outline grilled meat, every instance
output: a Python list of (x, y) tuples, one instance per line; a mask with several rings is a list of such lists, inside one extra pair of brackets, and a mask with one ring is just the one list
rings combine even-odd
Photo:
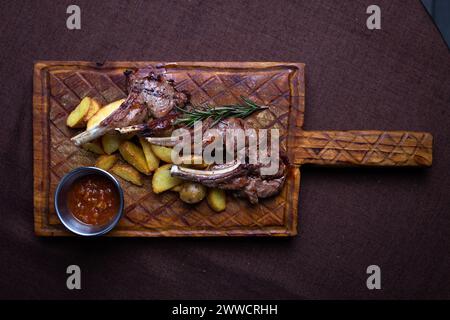
[[(115, 130), (123, 133), (136, 132), (152, 143), (167, 146), (173, 146), (180, 141), (179, 137), (171, 137), (172, 131), (183, 126), (176, 123), (181, 112), (175, 107), (182, 108), (187, 104), (188, 98), (185, 94), (176, 90), (172, 81), (168, 80), (161, 74), (157, 74), (150, 68), (146, 68), (127, 75), (128, 97), (120, 107), (98, 125), (71, 139), (79, 146), (110, 131)], [(269, 197), (278, 193), (283, 186), (287, 175), (288, 162), (286, 157), (281, 155), (278, 166), (279, 170), (275, 174), (265, 175), (261, 172), (265, 165), (234, 162), (230, 163), (212, 165), (206, 170), (199, 170), (172, 165), (171, 174), (186, 180), (197, 182), (209, 187), (213, 187), (232, 191), (236, 196), (248, 198), (251, 203), (258, 203), (259, 199)], [(206, 131), (211, 128), (217, 129), (218, 133), (223, 139), (224, 147), (226, 142), (226, 129), (249, 129), (249, 125), (245, 120), (237, 118), (224, 118), (216, 124), (210, 117), (202, 122), (202, 148), (214, 142), (215, 134)], [(190, 134), (194, 135), (194, 128), (189, 128)], [(190, 107), (188, 105), (185, 110), (189, 111)], [(246, 149), (246, 160), (249, 155)]]
[[(260, 198), (266, 198), (277, 194), (283, 187), (287, 174), (288, 160), (282, 155), (278, 165), (279, 169), (277, 173), (273, 175), (263, 175), (261, 171), (263, 164), (234, 163), (216, 164), (209, 167), (208, 170), (198, 170), (181, 167), (174, 165), (171, 171), (172, 175), (177, 176), (185, 180), (197, 182), (209, 187), (215, 187), (220, 189), (233, 191), (235, 196), (248, 198), (250, 202), (254, 204), (258, 202)], [(222, 136), (225, 149), (226, 141), (226, 130), (231, 129), (240, 129), (244, 130), (250, 128), (245, 120), (237, 118), (228, 118), (221, 121), (211, 128), (213, 121), (205, 120), (202, 125), (202, 147), (204, 148), (215, 140), (215, 134), (206, 130), (212, 128), (217, 130), (216, 134)], [(167, 132), (176, 128), (172, 117), (163, 120), (163, 118), (154, 120), (146, 125), (146, 130), (142, 131), (141, 134), (154, 136), (147, 138), (150, 142), (167, 146), (172, 146), (179, 142), (179, 139), (175, 137), (156, 137), (163, 131)], [(248, 158), (248, 150), (246, 147), (245, 152), (246, 158)], [(192, 128), (190, 129), (191, 135), (195, 134)], [(237, 154), (237, 145), (235, 145), (235, 154)], [(257, 136), (258, 132), (256, 129), (255, 133)]]
[(199, 170), (181, 167), (174, 165), (171, 169), (171, 174), (186, 180), (197, 182), (209, 187), (215, 187), (220, 189), (233, 191), (236, 196), (248, 198), (252, 204), (257, 204), (260, 198), (266, 198), (279, 193), (283, 186), (287, 175), (288, 161), (286, 157), (282, 155), (279, 162), (279, 169), (276, 174), (268, 176), (261, 173), (262, 165), (231, 163), (213, 166), (208, 170)]
[(157, 74), (152, 71), (152, 69), (141, 69), (129, 76), (128, 85), (129, 95), (136, 94), (135, 100), (140, 104), (146, 105), (151, 116), (155, 118), (160, 118), (168, 114), (173, 110), (175, 106), (183, 107), (187, 101), (187, 97), (185, 93), (179, 92), (174, 88), (174, 82), (171, 80), (167, 80), (162, 73)]
[(163, 74), (156, 74), (151, 68), (139, 69), (136, 73), (130, 74), (128, 80), (128, 97), (119, 108), (106, 118), (98, 125), (72, 138), (76, 145), (81, 145), (117, 128), (121, 128), (143, 123), (150, 117), (159, 118), (167, 116), (175, 107), (183, 107), (187, 101), (187, 97), (184, 93), (176, 91), (173, 82), (166, 79)]

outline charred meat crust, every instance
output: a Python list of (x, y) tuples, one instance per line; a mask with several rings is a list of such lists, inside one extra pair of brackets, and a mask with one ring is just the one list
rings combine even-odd
[[(161, 72), (149, 67), (126, 73), (127, 77), (128, 96), (121, 106), (95, 128), (95, 134), (87, 135), (92, 139), (99, 135), (116, 128), (122, 128), (135, 125), (141, 129), (140, 135), (144, 136), (163, 137), (168, 136), (177, 126), (176, 121), (179, 115), (179, 108), (184, 108), (188, 100), (188, 95), (182, 92), (177, 91), (172, 80), (167, 79)], [(259, 198), (265, 198), (277, 194), (283, 187), (287, 174), (289, 164), (286, 157), (280, 155), (279, 169), (276, 174), (264, 176), (261, 172), (262, 165), (246, 164), (246, 163), (235, 166), (227, 171), (225, 167), (231, 164), (213, 166), (208, 170), (213, 170), (213, 174), (206, 174), (179, 171), (173, 173), (186, 180), (195, 181), (209, 187), (215, 187), (226, 190), (231, 190), (236, 196), (248, 198), (251, 203), (257, 203)], [(225, 130), (230, 129), (247, 129), (249, 125), (244, 119), (229, 118), (221, 121), (215, 126), (221, 136), (225, 137)], [(204, 147), (214, 141), (214, 135), (203, 135), (202, 145)], [(203, 133), (212, 126), (212, 121), (204, 121), (203, 126)], [(193, 128), (189, 130), (193, 133)], [(150, 117), (150, 121), (146, 122)]]
[(208, 187), (212, 187), (232, 191), (237, 197), (247, 197), (252, 204), (258, 203), (258, 198), (266, 198), (279, 193), (283, 186), (287, 175), (289, 164), (286, 157), (283, 155), (280, 160), (278, 172), (274, 175), (264, 176), (261, 172), (262, 165), (246, 164), (241, 164), (231, 171), (225, 169), (232, 167), (232, 164), (213, 165), (209, 168), (210, 172), (215, 172), (211, 175), (202, 174), (200, 173), (196, 174), (189, 172), (174, 170), (173, 175), (177, 176), (183, 179), (200, 183)]
[(175, 89), (173, 80), (166, 79), (165, 75), (161, 73), (157, 73), (151, 68), (139, 70), (135, 73), (129, 76), (130, 84), (128, 88), (130, 94), (136, 93), (138, 94), (137, 98), (140, 103), (147, 105), (150, 114), (155, 118), (160, 118), (166, 115), (173, 110), (175, 106), (183, 107), (187, 101), (187, 96), (186, 94)]
[(173, 81), (169, 80), (162, 73), (157, 73), (151, 68), (144, 68), (128, 74), (127, 78), (128, 90), (128, 97), (120, 107), (111, 116), (106, 118), (100, 125), (115, 128), (120, 128), (136, 124), (145, 122), (149, 116), (156, 118), (161, 118), (167, 115), (173, 111), (176, 106), (182, 108), (187, 101), (187, 95), (182, 92), (178, 92), (174, 87)]

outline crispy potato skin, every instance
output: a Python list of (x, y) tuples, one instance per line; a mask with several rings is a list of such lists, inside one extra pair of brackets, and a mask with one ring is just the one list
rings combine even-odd
[(110, 170), (112, 173), (122, 178), (123, 179), (132, 183), (139, 186), (142, 186), (143, 184), (142, 178), (139, 172), (133, 167), (127, 164), (123, 163), (116, 163)]
[(87, 129), (89, 129), (97, 125), (107, 117), (113, 112), (120, 107), (120, 106), (125, 100), (126, 99), (122, 99), (115, 101), (101, 108), (91, 117), (87, 123)]
[(121, 135), (115, 132), (111, 132), (113, 133), (108, 133), (102, 136), (101, 139), (103, 148), (106, 154), (111, 154), (118, 150), (120, 146), (124, 139)]
[(149, 142), (142, 138), (139, 139), (139, 140), (142, 147), (147, 164), (148, 167), (151, 172), (155, 171), (159, 166), (160, 160), (154, 153)]
[(66, 124), (68, 127), (75, 128), (83, 128), (86, 124), (87, 120), (86, 119), (89, 113), (91, 103), (92, 99), (88, 97), (84, 97), (81, 101), (75, 108), (68, 116), (66, 120)]
[(214, 188), (208, 190), (207, 201), (209, 205), (214, 211), (219, 212), (220, 212), (226, 209), (226, 195), (225, 191), (220, 189)]
[(176, 185), (175, 187), (171, 188), (171, 191), (178, 192), (180, 192), (182, 185)]
[[(191, 204), (200, 203), (205, 197), (212, 210), (220, 212), (226, 209), (226, 191), (216, 188), (208, 189), (200, 183), (185, 181), (177, 177), (171, 176), (170, 171), (172, 164), (172, 148), (151, 144), (143, 138), (139, 138), (140, 146), (128, 140), (134, 137), (134, 132), (124, 136), (115, 132), (105, 134), (100, 138), (82, 145), (83, 149), (99, 155), (95, 164), (96, 167), (106, 170), (127, 181), (138, 186), (143, 186), (143, 178), (141, 174), (149, 175), (154, 172), (152, 179), (152, 190), (156, 194), (171, 190), (178, 193), (181, 200), (186, 203)], [(94, 99), (86, 96), (75, 109), (71, 112), (66, 120), (66, 124), (72, 128), (85, 128), (88, 130), (97, 125), (121, 106), (125, 99), (115, 101), (103, 107)], [(188, 156), (182, 165), (195, 168), (202, 169), (208, 165), (194, 163), (194, 158)], [(114, 154), (117, 150), (127, 163), (123, 162), (118, 154)], [(167, 163), (160, 166), (160, 161)]]
[(82, 128), (86, 126), (89, 119), (90, 119), (100, 110), (101, 106), (97, 101), (88, 97), (84, 97), (81, 101), (79, 105), (71, 112), (67, 118), (66, 123), (68, 127), (75, 128)]
[(201, 201), (205, 198), (207, 190), (206, 187), (198, 183), (192, 182), (184, 182), (181, 186), (179, 193), (180, 199), (184, 202), (189, 204), (193, 204), (197, 203)]
[(95, 166), (101, 169), (109, 171), (117, 161), (118, 160), (118, 156), (114, 154), (110, 155), (101, 155), (97, 160)]
[(87, 151), (93, 152), (93, 153), (101, 155), (105, 154), (105, 153), (99, 140), (94, 140), (94, 141), (86, 143), (83, 145), (82, 146), (83, 149)]
[(89, 120), (100, 110), (101, 106), (101, 104), (97, 101), (94, 99), (90, 99), (89, 111), (88, 112), (85, 116), (83, 120), (84, 120), (87, 125), (88, 120)]
[(201, 156), (191, 155), (187, 156), (184, 156), (179, 158), (179, 159), (181, 162), (181, 166), (189, 167), (197, 169), (204, 169), (208, 167), (208, 166), (206, 163), (202, 162), (202, 160)]
[(154, 154), (161, 160), (167, 163), (172, 163), (171, 154), (172, 152), (172, 148), (161, 146), (151, 144), (151, 148)]
[(134, 167), (140, 172), (144, 174), (149, 175), (151, 172), (148, 167), (143, 150), (139, 147), (133, 143), (129, 141), (125, 141), (120, 145), (119, 150), (120, 153), (124, 159), (126, 161)]
[(153, 192), (157, 194), (171, 189), (176, 186), (182, 183), (184, 181), (176, 177), (172, 177), (170, 173), (170, 169), (172, 165), (173, 164), (167, 164), (158, 168), (155, 172), (152, 179), (152, 186)]

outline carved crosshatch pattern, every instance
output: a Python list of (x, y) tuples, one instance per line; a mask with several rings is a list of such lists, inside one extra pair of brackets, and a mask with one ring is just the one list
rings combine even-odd
[(302, 131), (296, 139), (297, 143), (294, 152), (295, 163), (302, 164), (335, 165), (386, 166), (430, 166), (432, 162), (432, 135), (424, 132), (416, 132), (394, 131), (387, 132), (383, 131)]
[(176, 82), (177, 89), (190, 93), (193, 104), (223, 105), (237, 102), (243, 95), (263, 105), (269, 105), (269, 109), (252, 115), (247, 120), (254, 128), (276, 128), (280, 130), (281, 149), (285, 151), (291, 164), (286, 184), (279, 196), (263, 200), (257, 205), (252, 205), (246, 200), (229, 197), (226, 212), (214, 213), (204, 201), (194, 206), (183, 203), (176, 194), (169, 192), (157, 196), (151, 192), (150, 179), (145, 179), (144, 187), (138, 187), (119, 179), (124, 188), (126, 208), (124, 217), (109, 236), (274, 236), (289, 236), (297, 234), (297, 213), (300, 182), (300, 166), (306, 164), (334, 166), (432, 166), (432, 134), (421, 132), (389, 131), (306, 131), (302, 129), (304, 118), (304, 65), (299, 63), (243, 62), (191, 62), (169, 63), (145, 62), (114, 62), (101, 65), (84, 62), (44, 62), (35, 64), (33, 110), (35, 218), (35, 230), (38, 235), (67, 235), (55, 215), (53, 204), (53, 194), (58, 182), (64, 174), (77, 167), (93, 165), (96, 156), (74, 146), (69, 140), (77, 131), (67, 128), (65, 122), (67, 115), (79, 102), (81, 98), (88, 95), (97, 99), (104, 104), (126, 96), (123, 71), (151, 65), (163, 71)]
[[(287, 131), (299, 129), (303, 122), (304, 73), (302, 64), (275, 63), (166, 63), (162, 69), (159, 63), (147, 63), (117, 62), (100, 66), (90, 63), (75, 62), (45, 63), (35, 65), (34, 101), (35, 223), (36, 233), (40, 235), (67, 235), (56, 215), (53, 204), (53, 194), (60, 179), (71, 170), (80, 166), (89, 166), (95, 163), (96, 156), (82, 149), (75, 147), (69, 139), (80, 131), (66, 127), (65, 123), (68, 113), (86, 96), (94, 97), (103, 105), (126, 96), (124, 71), (150, 65), (157, 66), (176, 82), (177, 89), (189, 92), (193, 104), (223, 105), (238, 102), (241, 96), (248, 97), (258, 103), (271, 106), (268, 110), (254, 114), (248, 120), (255, 128), (276, 128), (280, 130), (281, 147), (292, 160), (293, 156), (288, 147), (289, 139), (294, 136)], [(152, 193), (150, 179), (145, 179), (144, 187), (138, 187), (119, 178), (125, 194), (125, 214), (119, 225), (108, 235), (115, 236), (206, 236), (245, 235), (296, 235), (297, 203), (300, 174), (297, 166), (291, 167), (285, 187), (278, 196), (263, 200), (257, 205), (252, 205), (246, 200), (228, 196), (227, 210), (220, 213), (213, 212), (205, 201), (196, 205), (188, 205), (182, 202), (174, 192), (168, 192), (158, 195)]]

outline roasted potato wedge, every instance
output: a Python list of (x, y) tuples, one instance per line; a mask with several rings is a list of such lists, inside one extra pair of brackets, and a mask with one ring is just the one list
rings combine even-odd
[(180, 192), (182, 185), (182, 184), (178, 185), (174, 186), (176, 187), (171, 188), (171, 191), (178, 192)]
[(117, 163), (109, 170), (114, 174), (115, 174), (123, 179), (132, 183), (139, 186), (142, 186), (143, 184), (142, 178), (139, 172), (133, 167), (127, 164), (123, 163)]
[(120, 146), (124, 139), (119, 133), (115, 132), (104, 134), (101, 138), (103, 148), (106, 154), (111, 154), (118, 150)]
[(68, 116), (66, 120), (66, 124), (68, 127), (75, 128), (81, 128), (85, 126), (86, 124), (86, 117), (89, 113), (91, 102), (91, 98), (87, 97), (84, 97), (78, 105)]
[(195, 169), (205, 169), (209, 166), (207, 165), (209, 164), (203, 163), (199, 164), (193, 164), (189, 167), (191, 167)]
[(146, 139), (140, 138), (139, 140), (143, 150), (147, 165), (148, 169), (152, 172), (156, 170), (159, 166), (160, 159), (156, 156), (152, 150), (150, 143), (145, 140)]
[(170, 171), (172, 164), (167, 164), (158, 168), (155, 172), (152, 179), (152, 186), (153, 192), (157, 194), (170, 189), (182, 183), (184, 181), (180, 179), (181, 178), (171, 176)]
[(152, 172), (148, 168), (145, 156), (143, 150), (133, 143), (129, 141), (125, 141), (120, 145), (119, 150), (120, 153), (124, 159), (126, 161), (134, 167), (140, 172), (144, 174), (148, 175)]
[(129, 140), (135, 136), (137, 134), (135, 133), (132, 132), (132, 133), (121, 134), (121, 136), (123, 139), (124, 140)]
[(205, 198), (207, 190), (206, 187), (201, 184), (193, 182), (184, 182), (181, 186), (179, 193), (180, 198), (183, 202), (191, 204), (193, 204), (197, 203), (201, 201)]
[(161, 146), (151, 144), (151, 148), (154, 154), (161, 160), (168, 163), (172, 163), (171, 154), (172, 152), (172, 148)]
[(81, 101), (79, 105), (70, 113), (66, 121), (67, 126), (74, 128), (80, 128), (85, 127), (89, 119), (93, 117), (99, 110), (101, 106), (97, 101), (88, 97), (84, 97)]
[(90, 142), (89, 142), (82, 145), (82, 148), (88, 151), (101, 155), (105, 154), (105, 153), (99, 140), (95, 140)]
[(118, 160), (118, 156), (116, 154), (112, 154), (110, 155), (101, 155), (97, 160), (95, 166), (101, 169), (106, 170), (110, 170), (117, 161)]
[(224, 190), (216, 188), (213, 188), (208, 190), (207, 201), (209, 205), (214, 211), (219, 212), (225, 210), (226, 206), (226, 194)]
[(90, 101), (89, 110), (84, 119), (84, 122), (85, 120), (87, 125), (88, 120), (90, 120), (101, 108), (101, 104), (97, 101), (96, 100), (91, 98)]
[(180, 164), (180, 166), (188, 167), (198, 169), (203, 169), (207, 168), (208, 165), (205, 163), (201, 162), (201, 156), (195, 155), (190, 155), (186, 156), (183, 156), (179, 158)]
[(97, 125), (107, 117), (113, 112), (120, 107), (120, 106), (125, 100), (126, 99), (122, 99), (115, 101), (101, 108), (91, 117), (87, 123), (87, 129), (89, 129)]

